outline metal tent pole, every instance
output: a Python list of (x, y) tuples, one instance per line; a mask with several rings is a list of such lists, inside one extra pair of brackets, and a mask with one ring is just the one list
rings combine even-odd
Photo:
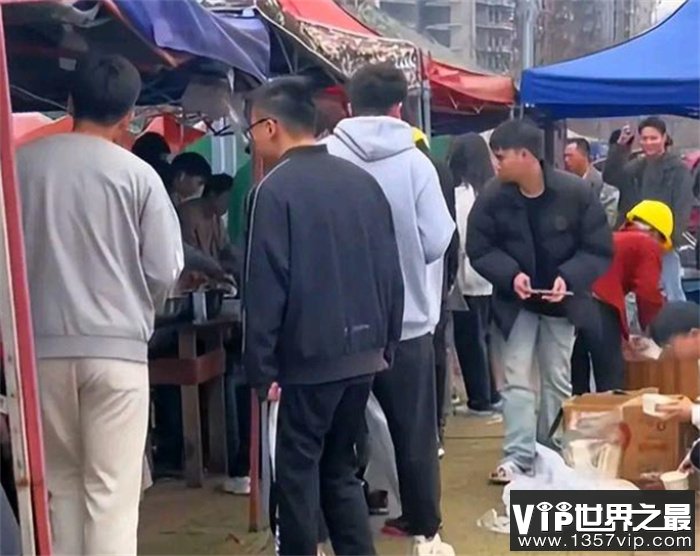
[(11, 106), (3, 18), (2, 0), (0, 0), (0, 250), (2, 270), (0, 277), (0, 323), (4, 353), (5, 373), (8, 385), (7, 404), (12, 438), (15, 479), (19, 499), (23, 554), (51, 555), (47, 492), (44, 480), (44, 462), (34, 349), (18, 185), (15, 172)]

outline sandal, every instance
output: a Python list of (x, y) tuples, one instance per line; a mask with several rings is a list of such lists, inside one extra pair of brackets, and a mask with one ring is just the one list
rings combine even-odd
[(498, 465), (496, 469), (489, 474), (489, 484), (504, 486), (513, 481), (515, 475), (522, 474), (523, 472), (513, 461), (507, 461)]

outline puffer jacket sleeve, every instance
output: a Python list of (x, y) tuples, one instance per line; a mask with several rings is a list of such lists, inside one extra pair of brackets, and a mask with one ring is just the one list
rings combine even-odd
[(498, 246), (498, 234), (494, 214), (496, 208), (492, 197), (487, 191), (477, 197), (468, 219), (467, 229), (466, 252), (473, 268), (482, 276), (501, 291), (510, 291), (515, 278), (521, 271), (519, 264), (515, 259)]
[(594, 281), (606, 272), (612, 260), (613, 252), (612, 232), (609, 227), (602, 205), (595, 199), (595, 195), (592, 189), (585, 190), (581, 189), (581, 195), (585, 195), (582, 205), (583, 212), (579, 227), (579, 247), (575, 255), (559, 266), (559, 272), (570, 290), (576, 293), (584, 293), (589, 292)]

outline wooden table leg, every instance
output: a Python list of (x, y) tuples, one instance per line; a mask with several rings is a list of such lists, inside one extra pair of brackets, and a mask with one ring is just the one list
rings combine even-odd
[(205, 387), (208, 410), (207, 412), (208, 420), (209, 452), (209, 472), (220, 474), (226, 474), (228, 469), (227, 464), (226, 412), (225, 405), (225, 380), (223, 375), (214, 378), (206, 383)]
[[(203, 486), (204, 479), (200, 409), (199, 396), (199, 388), (196, 384), (189, 386), (181, 386), (181, 396), (184, 456), (185, 462), (185, 480), (188, 487), (198, 488)], [(179, 357), (183, 359), (192, 359), (196, 357), (196, 333), (192, 330), (181, 330), (179, 336)]]
[[(221, 375), (207, 382), (204, 386), (207, 402), (208, 439), (208, 466), (210, 471), (214, 473), (226, 474), (228, 470), (227, 463), (228, 457), (226, 431), (225, 386), (225, 377)], [(219, 350), (223, 348), (223, 328), (215, 327), (205, 332), (202, 336), (207, 351)], [(224, 367), (227, 363), (224, 358)]]

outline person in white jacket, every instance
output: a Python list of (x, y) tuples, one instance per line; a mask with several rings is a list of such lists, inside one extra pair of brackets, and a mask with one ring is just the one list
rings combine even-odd
[(459, 237), (459, 265), (457, 275), (457, 286), (465, 301), (467, 310), (454, 312), (455, 345), (468, 397), (467, 406), (472, 415), (489, 416), (493, 413), (494, 406), (500, 403), (500, 397), (495, 388), (489, 365), (488, 334), (491, 318), (491, 303), (492, 285), (474, 270), (465, 251), (468, 218), (477, 196), (488, 180), (495, 176), (488, 146), (482, 137), (475, 133), (468, 133), (455, 139), (448, 162), (458, 185), (455, 190), (456, 220)]

